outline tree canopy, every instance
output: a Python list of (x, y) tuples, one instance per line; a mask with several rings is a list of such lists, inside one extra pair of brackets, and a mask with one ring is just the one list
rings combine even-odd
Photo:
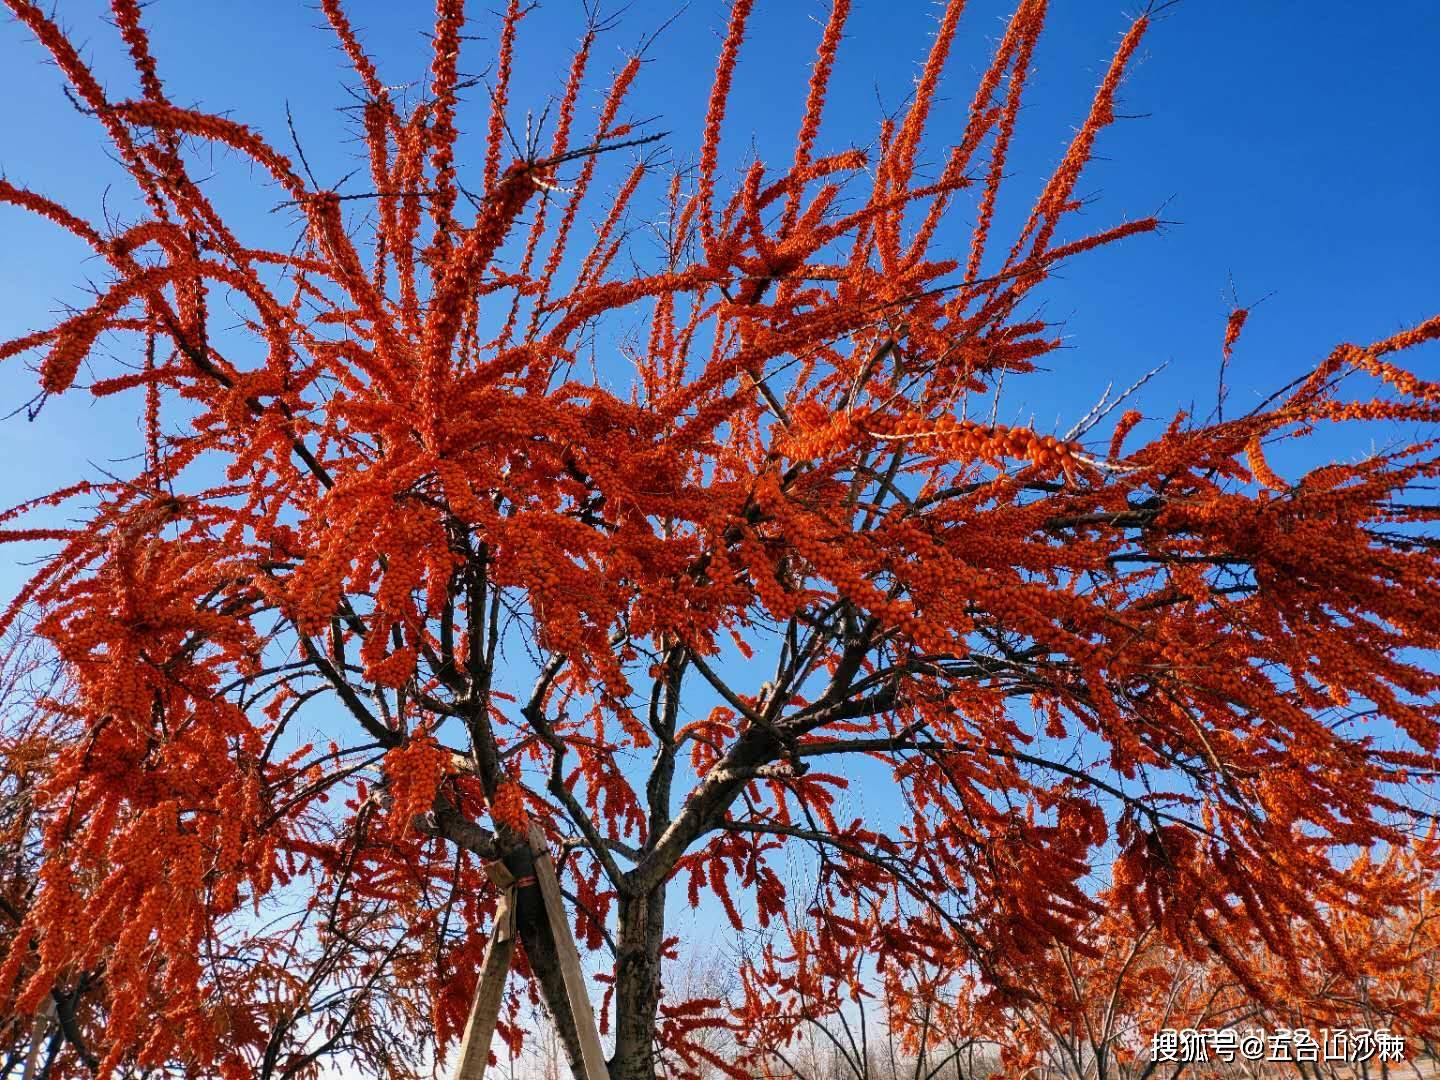
[[(1366, 853), (1407, 846), (1419, 828), (1411, 791), (1438, 766), (1440, 560), (1431, 523), (1440, 388), (1404, 367), (1401, 354), (1440, 335), (1440, 316), (1381, 341), (1343, 345), (1244, 414), (1173, 412), (1156, 423), (1108, 396), (1063, 433), (998, 422), (998, 401), (1046, 372), (1059, 340), (1029, 301), (1059, 265), (1161, 225), (1152, 217), (1077, 232), (1078, 187), (1150, 18), (1130, 24), (1069, 146), (1018, 229), (1000, 236), (995, 211), (1046, 2), (1021, 0), (974, 85), (949, 87), (945, 143), (930, 131), (963, 3), (949, 0), (912, 95), (865, 146), (823, 147), (819, 133), (850, 4), (832, 0), (790, 159), (742, 161), (720, 134), (753, 0), (734, 0), (692, 169), (656, 161), (661, 134), (626, 117), (643, 56), (598, 79), (593, 46), (608, 26), (592, 14), (541, 130), (520, 146), (510, 89), (527, 9), (509, 0), (483, 90), (460, 74), (473, 27), (463, 0), (439, 0), (424, 91), (405, 94), (377, 70), (339, 0), (320, 5), (352, 68), (365, 179), (343, 193), (316, 184), (296, 143), (170, 100), (136, 0), (111, 0), (135, 86), (104, 87), (69, 35), (32, 0), (5, 1), (50, 55), (137, 189), (134, 220), (92, 221), (8, 178), (0, 195), (87, 242), (105, 271), (88, 306), (1, 347), (0, 357), (36, 357), (40, 394), (125, 395), (144, 431), (144, 452), (123, 476), (91, 475), (6, 515), (5, 539), (49, 541), (53, 551), (8, 610), (32, 612), (65, 677), (6, 752), (28, 807), (0, 839), (39, 852), (4, 881), (0, 1012), (27, 1018), (50, 1002), (64, 1021), (56, 1074), (312, 1077), (332, 1059), (377, 1076), (407, 1075), (455, 1043), (497, 899), (485, 862), (523, 863), (532, 822), (554, 850), (581, 948), (597, 954), (614, 1080), (700, 1066), (705, 1027), (794, 1028), (793, 998), (835, 1007), (875, 979), (923, 995), (961, 976), (994, 1008), (1066, 1009), (1039, 999), (1060, 951), (1106, 963), (1096, 917), (1218, 966), (1260, 1000), (1273, 1000), (1283, 970), (1300, 992), (1304, 941), (1352, 975), (1375, 961), (1335, 928), (1338, 916), (1378, 919), (1410, 895)], [(667, 904), (708, 898), (768, 936), (731, 1003), (666, 996)], [(198, 179), (196, 160), (218, 148), (243, 160), (295, 227), (252, 237)], [(521, 889), (518, 922), (525, 972), (573, 1055), (576, 1035), (534, 889)], [(837, 818), (836, 790), (863, 773), (894, 785), (896, 821)], [(791, 851), (808, 850), (813, 880), (799, 896), (780, 873)], [(1334, 429), (1389, 438), (1383, 449), (1337, 454)], [(483, 119), (483, 155), (455, 151), (472, 109)], [(1285, 443), (1313, 464), (1289, 476), (1267, 463)], [(1228, 357), (1247, 315), (1239, 308), (1215, 337)], [(291, 732), (318, 723), (329, 740), (301, 745)], [(74, 525), (26, 522), (59, 506)]]

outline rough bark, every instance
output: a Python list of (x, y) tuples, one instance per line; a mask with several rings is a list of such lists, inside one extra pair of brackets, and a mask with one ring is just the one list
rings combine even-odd
[(661, 947), (663, 943), (666, 889), (663, 884), (642, 896), (624, 897), (620, 900), (615, 992), (615, 1051), (609, 1063), (610, 1080), (655, 1080), (655, 1035), (661, 983)]

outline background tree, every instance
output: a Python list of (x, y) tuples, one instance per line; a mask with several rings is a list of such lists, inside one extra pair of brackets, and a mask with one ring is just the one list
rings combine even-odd
[[(1405, 849), (1356, 860), (1345, 872), (1367, 880), (1371, 892), (1388, 891), (1391, 904), (1326, 913), (1324, 923), (1350, 956), (1365, 958), (1362, 968), (1341, 971), (1326, 940), (1302, 927), (1294, 940), (1277, 944), (1257, 935), (1245, 948), (1250, 964), (1241, 978), (1214, 954), (1163, 928), (1136, 923), (1118, 906), (1086, 929), (1084, 949), (1057, 944), (1044, 976), (1056, 990), (1043, 1001), (1024, 1003), (1011, 1017), (1002, 1013), (980, 1026), (1001, 1041), (1008, 1032), (1019, 1064), (1042, 1066), (1048, 1074), (1086, 1080), (1125, 1075), (1139, 1080), (1205, 1072), (1221, 1060), (1212, 1053), (1210, 1063), (1155, 1061), (1150, 1037), (1160, 1029), (1233, 1029), (1239, 1034), (1307, 1029), (1319, 1045), (1327, 1032), (1386, 1031), (1406, 1038), (1408, 1070), (1422, 1076), (1421, 1062), (1433, 1063), (1440, 1020), (1435, 1007), (1435, 870), (1433, 837)], [(1399, 1067), (1371, 1060), (1361, 1065), (1332, 1060), (1290, 1065), (1300, 1075), (1321, 1077), (1388, 1072)], [(1235, 1075), (1267, 1075), (1276, 1066), (1232, 1054)], [(1342, 1057), (1350, 1044), (1340, 1042)]]
[[(51, 756), (46, 745), (52, 732), (42, 732), (37, 701), (56, 692), (56, 670), (25, 621), (18, 621), (0, 641), (0, 948), (10, 950), (32, 900), (43, 855), (42, 839), (33, 800), (34, 793), (43, 783)], [(0, 1021), (0, 1076), (17, 1075), (26, 1063), (32, 1071), (45, 1068), (59, 1050), (59, 1032), (72, 1021), (71, 1001), (62, 997), (49, 1004), (39, 1019), (16, 1013)]]
[[(1058, 343), (1028, 298), (1064, 260), (1159, 225), (1153, 217), (1072, 234), (1080, 177), (1150, 20), (1130, 25), (1069, 148), (1012, 236), (991, 234), (1044, 1), (1021, 1), (945, 146), (926, 139), (963, 4), (947, 4), (915, 91), (869, 146), (822, 153), (817, 139), (849, 5), (831, 5), (791, 161), (747, 163), (731, 185), (719, 134), (752, 3), (734, 2), (693, 170), (668, 173), (651, 155), (661, 136), (623, 118), (639, 55), (612, 78), (591, 130), (577, 126), (601, 19), (591, 17), (557, 100), (512, 149), (509, 89), (525, 8), (512, 0), (498, 27), (483, 151), (457, 154), (469, 27), (461, 0), (439, 0), (425, 92), (411, 102), (377, 72), (337, 0), (321, 5), (354, 70), (369, 189), (339, 193), (243, 122), (171, 102), (134, 0), (111, 4), (137, 87), (107, 91), (58, 25), (30, 0), (5, 0), (52, 57), (137, 187), (139, 217), (97, 224), (9, 180), (0, 195), (83, 239), (109, 270), (88, 307), (0, 348), (0, 356), (38, 355), (40, 393), (130, 394), (145, 432), (143, 457), (126, 477), (90, 476), (6, 518), (63, 504), (77, 525), (16, 527), (6, 537), (57, 545), (10, 611), (35, 606), (74, 692), (49, 704), (26, 749), (47, 759), (31, 804), (44, 840), (37, 887), (0, 965), (4, 1009), (22, 1017), (61, 997), (76, 1004), (56, 1075), (136, 1074), (307, 1077), (336, 1055), (383, 1076), (451, 1043), (464, 1018), (496, 898), (481, 863), (500, 858), (524, 878), (532, 822), (556, 852), (579, 940), (600, 957), (614, 1080), (706, 1062), (702, 1030), (775, 1021), (775, 994), (837, 997), (863, 980), (859, 943), (882, 980), (895, 970), (967, 970), (997, 1004), (1033, 999), (1035, 965), (1059, 946), (1085, 950), (1084, 929), (1103, 908), (1087, 875), (1100, 852), (1113, 854), (1122, 909), (1259, 985), (1244, 946), (1258, 936), (1283, 954), (1312, 933), (1338, 972), (1367, 965), (1331, 927), (1332, 913), (1382, 908), (1396, 896), (1347, 868), (1354, 850), (1408, 840), (1412, 781), (1437, 764), (1437, 557), (1421, 492), (1440, 466), (1428, 433), (1440, 414), (1440, 389), (1397, 364), (1397, 354), (1440, 335), (1440, 318), (1366, 346), (1345, 345), (1243, 416), (1186, 414), (1153, 426), (1108, 398), (1059, 435), (997, 422), (999, 403)], [(746, 968), (741, 1015), (665, 994), (671, 884), (775, 933), (776, 942)], [(293, 216), (293, 234), (251, 236), (196, 177), (196, 154), (235, 153)], [(575, 1061), (575, 1030), (534, 886), (518, 895), (524, 971)], [(904, 808), (895, 821), (837, 819), (835, 790), (882, 769)], [(815, 869), (804, 922), (791, 918), (776, 859), (800, 847)], [(1284, 477), (1266, 462), (1277, 443), (1301, 443), (1320, 467)], [(1365, 446), (1381, 424), (1386, 450), (1339, 453), (1336, 424)], [(659, 250), (634, 242), (628, 215), (655, 222)], [(292, 734), (309, 722), (331, 733), (317, 746)]]

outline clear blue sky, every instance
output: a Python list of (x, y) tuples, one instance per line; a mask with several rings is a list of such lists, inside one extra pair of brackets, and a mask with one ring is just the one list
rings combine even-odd
[[(1054, 373), (1006, 402), (1009, 412), (1064, 430), (1111, 379), (1123, 384), (1163, 360), (1171, 366), (1140, 400), (1148, 415), (1163, 416), (1192, 399), (1209, 411), (1231, 276), (1243, 303), (1273, 293), (1249, 324), (1234, 366), (1232, 404), (1282, 381), (1340, 341), (1374, 338), (1440, 310), (1439, 81), (1433, 77), (1440, 8), (1430, 0), (1397, 0), (1375, 5), (1338, 0), (1184, 0), (1159, 19), (1124, 90), (1121, 111), (1142, 115), (1107, 131), (1080, 191), (1097, 197), (1086, 217), (1095, 227), (1156, 211), (1177, 223), (1162, 236), (1138, 238), (1080, 259), (1046, 288), (1044, 315), (1063, 324), (1070, 350), (1053, 358)], [(164, 78), (177, 102), (232, 113), (285, 144), (284, 107), (288, 99), (321, 182), (332, 182), (359, 164), (340, 115), (347, 73), (315, 6), (300, 0), (158, 0), (145, 8)], [(16, 21), (0, 19), (0, 168), (10, 178), (97, 216), (103, 206), (128, 211), (128, 190), (105, 155), (94, 123), (76, 114), (61, 94), (59, 73)], [(1058, 2), (1041, 45), (1014, 158), (1011, 197), (1000, 216), (1019, 214), (1058, 157), (1127, 22), (1123, 5)], [(779, 161), (792, 138), (825, 5), (818, 0), (759, 0), (726, 131), (725, 155), (733, 164), (753, 146)], [(870, 141), (880, 109), (897, 109), (917, 72), (939, 8), (922, 0), (857, 0), (821, 144), (829, 150)], [(130, 408), (74, 396), (51, 403), (34, 425), (19, 418), (0, 424), (0, 503), (9, 505), (139, 446)], [(693, 0), (661, 36), (633, 101), (632, 113), (674, 133), (672, 160), (690, 161), (728, 5), (719, 0)], [(0, 206), (0, 337), (9, 338), (40, 326), (60, 302), (82, 303), (76, 285), (104, 270), (46, 223)], [(523, 23), (513, 102), (539, 110), (566, 65), (581, 23), (577, 0), (549, 0)], [(430, 4), (352, 0), (348, 7), (392, 84), (423, 76)], [(1011, 3), (971, 0), (935, 132), (957, 129), (980, 65)], [(98, 0), (57, 0), (60, 20), (76, 34), (116, 98), (133, 92), (116, 34)], [(602, 71), (680, 8), (658, 0), (636, 0), (596, 52)], [(469, 71), (483, 71), (494, 44), (489, 6), (474, 3)], [(10, 411), (33, 393), (33, 380), (14, 359), (0, 369), (0, 411)], [(10, 592), (19, 579), (15, 549), (0, 553), (0, 591)], [(278, 243), (285, 222), (256, 209), (248, 221)], [(485, 111), (477, 101), (466, 126), (481, 130)]]

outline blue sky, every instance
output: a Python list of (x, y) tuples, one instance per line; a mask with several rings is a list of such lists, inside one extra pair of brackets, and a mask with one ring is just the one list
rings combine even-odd
[[(1377, 337), (1440, 310), (1440, 202), (1434, 195), (1440, 148), (1428, 120), (1440, 114), (1440, 83), (1431, 76), (1440, 8), (1426, 0), (1361, 5), (1337, 0), (1185, 0), (1159, 18), (1122, 93), (1121, 112), (1137, 115), (1107, 131), (1079, 189), (1094, 199), (1083, 224), (1095, 228), (1162, 209), (1173, 227), (1078, 259), (1044, 288), (1042, 314), (1061, 324), (1069, 349), (1051, 358), (1052, 375), (1017, 390), (1004, 405), (1011, 417), (1065, 430), (1112, 380), (1121, 387), (1162, 361), (1170, 365), (1138, 402), (1150, 417), (1168, 417), (1179, 404), (1213, 405), (1220, 339), (1232, 278), (1242, 303), (1268, 296), (1248, 326), (1232, 370), (1232, 407), (1283, 382), (1339, 342)], [(144, 9), (173, 99), (244, 119), (284, 145), (287, 100), (322, 184), (337, 180), (359, 163), (343, 117), (347, 72), (315, 6), (295, 0), (255, 0), (242, 4), (159, 0)], [(60, 91), (60, 75), (17, 22), (0, 19), (0, 167), (10, 180), (38, 189), (87, 214), (129, 210), (129, 195), (92, 122), (74, 112)], [(1012, 186), (1000, 209), (1001, 224), (1021, 213), (1062, 151), (1134, 7), (1059, 2), (1041, 43), (1012, 162)], [(670, 18), (632, 100), (631, 115), (672, 133), (670, 160), (691, 162), (727, 6), (720, 0), (696, 0), (688, 5), (635, 0), (597, 50), (597, 71), (619, 66), (625, 53)], [(725, 131), (724, 158), (733, 165), (752, 149), (781, 162), (793, 135), (825, 6), (820, 0), (759, 0)], [(821, 143), (828, 151), (870, 141), (880, 111), (900, 107), (918, 72), (939, 8), (922, 0), (856, 0)], [(10, 505), (139, 448), (130, 406), (72, 395), (50, 403), (39, 421), (0, 422), (0, 503)], [(32, 331), (102, 268), (47, 223), (0, 206), (0, 339)], [(526, 109), (542, 110), (581, 30), (577, 0), (552, 0), (523, 22), (513, 94), (518, 126)], [(428, 3), (352, 0), (347, 6), (391, 84), (420, 79), (427, 63)], [(940, 137), (961, 125), (974, 79), (1012, 4), (998, 0), (971, 0), (932, 130)], [(118, 39), (99, 0), (57, 0), (57, 11), (117, 98), (133, 93)], [(482, 72), (495, 45), (488, 6), (473, 4), (467, 71)], [(14, 359), (0, 368), (0, 411), (8, 412), (33, 395), (33, 377)], [(288, 223), (252, 202), (246, 223), (279, 244)], [(0, 551), (0, 591), (10, 593), (23, 578), (15, 561), (33, 552)], [(482, 102), (461, 119), (482, 130)]]

